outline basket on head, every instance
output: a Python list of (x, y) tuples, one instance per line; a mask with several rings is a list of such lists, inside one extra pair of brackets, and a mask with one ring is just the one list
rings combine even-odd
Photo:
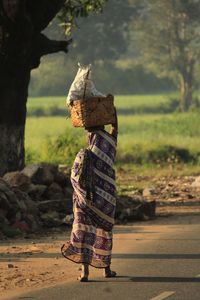
[(115, 120), (114, 97), (111, 95), (109, 95), (105, 97), (92, 97), (89, 99), (85, 99), (73, 101), (73, 104), (72, 104), (70, 109), (71, 113), (71, 117), (72, 123), (74, 127), (92, 127), (112, 124), (116, 121)]

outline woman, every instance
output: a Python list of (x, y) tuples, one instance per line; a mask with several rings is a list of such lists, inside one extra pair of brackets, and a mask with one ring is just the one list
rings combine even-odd
[(74, 220), (70, 240), (62, 246), (61, 251), (64, 257), (76, 263), (82, 263), (82, 270), (79, 281), (88, 281), (89, 271), (89, 265), (98, 268), (104, 268), (104, 277), (116, 277), (116, 272), (110, 270), (111, 261), (112, 241), (112, 228), (114, 224), (114, 219), (116, 203), (115, 172), (113, 167), (116, 151), (118, 128), (117, 115), (115, 109), (115, 123), (111, 125), (111, 129), (110, 133), (104, 130), (104, 126), (92, 128), (87, 128), (88, 132), (88, 139), (89, 147), (85, 150), (81, 150), (77, 155), (72, 168), (71, 177), (72, 185), (74, 189), (73, 198)]

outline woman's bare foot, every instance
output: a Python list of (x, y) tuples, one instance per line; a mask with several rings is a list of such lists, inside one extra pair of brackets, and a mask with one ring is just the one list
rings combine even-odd
[(117, 273), (116, 272), (111, 270), (110, 267), (111, 266), (109, 266), (105, 268), (104, 271), (103, 275), (105, 278), (109, 278), (116, 277)]
[(85, 264), (82, 265), (82, 270), (81, 275), (76, 279), (79, 280), (81, 282), (86, 282), (88, 281), (89, 273), (89, 265)]
[(78, 281), (83, 282), (88, 282), (88, 277), (81, 275), (77, 278)]

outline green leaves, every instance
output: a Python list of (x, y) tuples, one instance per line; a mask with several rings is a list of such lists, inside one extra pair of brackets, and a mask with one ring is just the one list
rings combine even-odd
[[(192, 96), (195, 80), (197, 76), (196, 72), (200, 59), (200, 36), (199, 31), (200, 21), (199, 17), (200, 11), (200, 1), (194, 0), (144, 0), (140, 2), (144, 4), (133, 24), (134, 34), (134, 39), (135, 43), (138, 47), (141, 64), (158, 75), (161, 76), (167, 76), (173, 79), (176, 84), (180, 87), (180, 98), (182, 110), (185, 111), (192, 105)], [(136, 5), (138, 5), (138, 0), (130, 0)]]
[(98, 13), (102, 12), (104, 4), (109, 0), (97, 0), (99, 1), (93, 0), (67, 0), (64, 5), (63, 9), (61, 11), (58, 15), (59, 20), (60, 18), (61, 24), (59, 24), (63, 27), (66, 35), (70, 35), (73, 26), (77, 26), (77, 19), (79, 18), (88, 17), (92, 12)]

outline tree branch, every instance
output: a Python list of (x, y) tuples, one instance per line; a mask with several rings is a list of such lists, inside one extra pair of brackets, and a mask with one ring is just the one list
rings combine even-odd
[(40, 62), (40, 58), (44, 55), (55, 53), (62, 51), (66, 53), (68, 52), (68, 46), (71, 44), (72, 40), (72, 39), (64, 41), (51, 40), (44, 35), (45, 34), (41, 34), (37, 36), (33, 44), (32, 61), (32, 68), (37, 68)]
[(38, 33), (45, 29), (53, 18), (55, 17), (58, 12), (59, 12), (66, 0), (26, 0), (26, 5), (28, 13), (30, 17), (36, 33)]

